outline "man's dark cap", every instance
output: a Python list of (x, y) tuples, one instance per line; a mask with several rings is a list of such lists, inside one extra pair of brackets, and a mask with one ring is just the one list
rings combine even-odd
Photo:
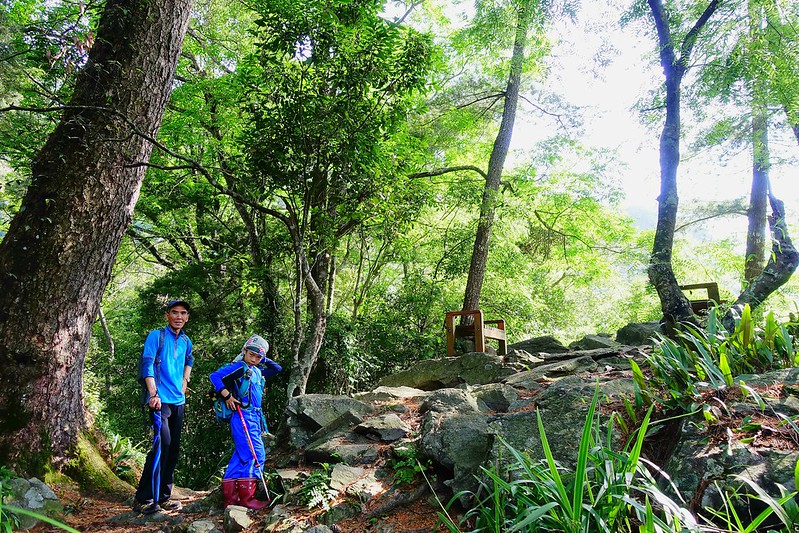
[(185, 307), (186, 311), (189, 312), (191, 311), (189, 303), (184, 300), (180, 299), (175, 299), (177, 300), (172, 300), (167, 303), (166, 308), (166, 312), (168, 312), (174, 307), (180, 305), (184, 307)]

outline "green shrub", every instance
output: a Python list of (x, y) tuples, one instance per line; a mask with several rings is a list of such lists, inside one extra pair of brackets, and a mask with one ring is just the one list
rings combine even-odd
[(394, 472), (393, 478), (395, 483), (399, 485), (407, 485), (412, 483), (418, 479), (420, 475), (424, 475), (430, 468), (430, 464), (429, 460), (424, 463), (419, 460), (417, 448), (408, 446), (410, 447), (398, 447), (393, 450), (395, 457), (389, 462), (389, 466)]
[(132, 484), (136, 485), (137, 481), (132, 464), (138, 464), (141, 468), (144, 464), (146, 454), (141, 450), (141, 446), (134, 444), (129, 437), (123, 437), (115, 433), (109, 438), (109, 466), (116, 475)]
[(0, 531), (5, 532), (15, 531), (19, 525), (19, 518), (5, 506), (5, 500), (10, 494), (9, 482), (15, 477), (12, 471), (3, 465), (0, 465)]

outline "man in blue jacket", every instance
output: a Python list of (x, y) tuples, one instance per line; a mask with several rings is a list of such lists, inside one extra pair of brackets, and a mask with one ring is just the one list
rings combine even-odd
[(165, 315), (167, 327), (149, 332), (144, 345), (141, 364), (141, 372), (148, 396), (147, 403), (154, 432), (153, 446), (147, 456), (143, 472), (136, 492), (134, 508), (144, 514), (152, 514), (162, 509), (173, 510), (181, 508), (180, 502), (171, 500), (174, 473), (178, 458), (183, 421), (186, 390), (189, 382), (193, 363), (192, 342), (182, 330), (189, 318), (190, 306), (185, 300), (172, 300), (167, 304)]

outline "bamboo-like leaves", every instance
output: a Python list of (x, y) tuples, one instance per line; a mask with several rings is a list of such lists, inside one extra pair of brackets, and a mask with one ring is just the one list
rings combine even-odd
[[(510, 454), (511, 460), (503, 476), (498, 469), (486, 469), (479, 493), (475, 497), (476, 504), (462, 523), (469, 523), (470, 531), (511, 532), (545, 532), (560, 531), (574, 533), (632, 531), (637, 523), (646, 524), (649, 531), (680, 531), (682, 503), (673, 501), (659, 489), (655, 480), (642, 463), (641, 452), (653, 409), (649, 407), (633, 440), (629, 442), (624, 451), (613, 451), (614, 435), (611, 418), (602, 440), (599, 413), (599, 390), (597, 386), (587, 411), (573, 471), (564, 468), (555, 457), (545, 430), (543, 413), (537, 412), (537, 425), (544, 457), (537, 461), (499, 438)], [(459, 531), (449, 516), (445, 513), (440, 515), (444, 524), (450, 532)], [(649, 501), (656, 501), (658, 505), (656, 513)]]
[[(693, 410), (689, 407), (697, 398), (697, 383), (708, 381), (712, 388), (719, 388), (743, 385), (737, 377), (741, 375), (794, 366), (799, 362), (794, 345), (794, 340), (787, 326), (778, 324), (772, 313), (767, 316), (762, 331), (756, 327), (749, 306), (744, 306), (734, 331), (731, 335), (716, 330), (715, 309), (711, 309), (706, 330), (687, 324), (676, 340), (660, 337), (654, 352), (647, 356), (647, 361), (660, 385), (667, 389), (671, 398), (664, 400), (669, 406)], [(644, 382), (642, 371), (633, 367), (633, 376), (637, 389)], [(757, 399), (750, 388), (743, 388), (744, 394)], [(657, 387), (647, 383), (647, 391)]]

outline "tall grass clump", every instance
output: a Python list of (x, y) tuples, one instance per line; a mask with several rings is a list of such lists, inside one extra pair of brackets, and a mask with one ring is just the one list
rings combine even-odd
[[(722, 327), (716, 308), (710, 309), (706, 328), (685, 323), (675, 339), (659, 337), (653, 352), (647, 356), (647, 364), (652, 370), (655, 378), (654, 383), (646, 380), (637, 364), (632, 363), (639, 402), (643, 398), (649, 401), (658, 400), (670, 407), (691, 411), (698, 394), (698, 386), (716, 389), (736, 386), (741, 387), (744, 396), (752, 396), (761, 403), (754, 391), (746, 385), (740, 376), (797, 366), (799, 358), (789, 324), (779, 324), (771, 311), (765, 318), (763, 327), (756, 327), (750, 309), (747, 304), (742, 310), (732, 333)], [(655, 389), (660, 389), (666, 397), (659, 397)]]
[[(601, 431), (597, 409), (598, 387), (587, 412), (574, 469), (568, 469), (558, 463), (551, 452), (541, 415), (537, 411), (537, 421), (544, 458), (539, 460), (499, 439), (510, 454), (510, 462), (505, 466), (482, 470), (484, 477), (477, 492), (458, 492), (439, 515), (440, 523), (451, 533), (467, 531), (500, 533), (525, 532), (564, 532), (571, 533), (635, 531), (698, 531), (697, 524), (682, 502), (674, 501), (661, 490), (641, 458), (641, 450), (649, 425), (652, 408), (647, 412), (638, 431), (621, 451), (613, 451), (613, 417), (604, 435)], [(460, 521), (456, 521), (449, 513), (453, 505), (465, 497), (475, 502)]]
[[(784, 486), (777, 484), (781, 494), (778, 498), (771, 496), (755, 482), (745, 477), (736, 475), (732, 477), (737, 479), (740, 484), (735, 488), (721, 487), (716, 483), (717, 489), (723, 496), (723, 503), (720, 509), (704, 509), (702, 513), (706, 521), (721, 528), (713, 531), (726, 531), (738, 533), (752, 533), (760, 531), (766, 531), (770, 533), (784, 532), (789, 533), (799, 530), (799, 507), (796, 501), (797, 491), (788, 491)], [(739, 511), (739, 509), (763, 508), (756, 516), (750, 518), (749, 513)], [(758, 501), (760, 505), (753, 506)]]

